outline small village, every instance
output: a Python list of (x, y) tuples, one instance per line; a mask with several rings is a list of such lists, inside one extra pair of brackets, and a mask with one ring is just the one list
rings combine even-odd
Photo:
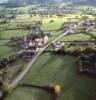
[[(0, 72), (0, 100), (25, 100), (29, 98), (28, 100), (38, 100), (39, 97), (42, 100), (95, 100), (95, 96), (88, 95), (89, 88), (94, 95), (95, 88), (91, 90), (91, 87), (95, 87), (95, 83), (96, 83), (95, 79), (96, 73), (96, 23), (95, 8), (88, 7), (83, 8), (79, 7), (73, 7), (73, 5), (69, 7), (67, 6), (62, 7), (55, 5), (54, 6), (48, 5), (38, 5), (22, 8), (17, 7), (12, 9), (6, 8), (6, 12), (8, 11), (9, 15), (5, 14), (0, 15)], [(89, 14), (87, 10), (91, 11), (90, 9), (94, 11), (93, 14)], [(81, 90), (81, 96), (79, 95)], [(77, 95), (77, 98), (74, 97)]]

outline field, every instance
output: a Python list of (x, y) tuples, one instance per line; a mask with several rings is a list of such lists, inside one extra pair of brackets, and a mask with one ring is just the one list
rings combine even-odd
[(10, 38), (13, 37), (18, 37), (23, 36), (29, 34), (29, 32), (25, 30), (4, 30), (6, 31), (1, 31), (0, 34), (0, 58), (2, 58), (3, 56), (3, 58), (15, 53), (16, 52), (16, 48), (14, 47), (9, 47), (8, 44), (10, 42)]
[[(94, 77), (89, 76), (80, 74), (77, 70), (76, 62), (76, 58), (66, 55), (53, 55), (50, 53), (43, 53), (32, 67), (29, 73), (28, 74), (21, 83), (36, 85), (40, 85), (41, 86), (46, 85), (50, 85), (55, 86), (53, 85), (59, 84), (61, 85), (61, 89), (60, 100), (96, 100), (95, 92), (96, 90), (96, 81)], [(7, 28), (15, 28), (18, 23), (20, 24), (23, 23), (33, 23), (33, 21), (42, 21), (42, 25), (41, 28), (45, 31), (51, 31), (52, 37), (49, 39), (51, 40), (57, 37), (63, 31), (55, 31), (59, 29), (60, 29), (61, 25), (65, 22), (72, 18), (71, 20), (75, 21), (76, 16), (80, 17), (81, 19), (81, 16), (77, 14), (75, 15), (67, 15), (61, 18), (56, 16), (49, 17), (43, 17), (43, 19), (39, 16), (38, 15), (34, 17), (31, 18), (30, 16), (25, 14), (26, 15), (18, 15), (15, 20), (12, 20)], [(52, 100), (52, 95), (44, 91), (38, 89), (32, 88), (22, 87), (18, 86), (12, 93), (5, 98), (5, 100)], [(0, 39), (1, 37), (0, 44), (0, 58), (2, 58), (11, 55), (9, 54), (13, 54), (16, 52), (16, 48), (7, 46), (6, 44), (9, 42), (11, 37), (18, 37), (23, 36), (29, 34), (30, 30), (22, 30), (18, 29), (20, 30), (10, 30), (0, 31)], [(65, 41), (84, 40), (88, 40), (91, 38), (90, 35), (85, 35), (84, 33), (81, 33), (77, 34), (66, 36), (59, 40)], [(90, 34), (96, 35), (95, 31), (90, 31)], [(94, 18), (92, 16), (88, 16), (92, 19)], [(16, 64), (18, 65), (14, 64), (17, 66), (16, 69), (20, 65)], [(13, 66), (13, 71), (14, 73), (15, 69)], [(54, 20), (53, 22), (49, 22), (52, 20)], [(47, 49), (52, 49), (51, 47)]]
[[(15, 22), (14, 20), (11, 22), (16, 23), (33, 23), (35, 21), (41, 21), (42, 23), (42, 27), (41, 28), (45, 31), (51, 30), (55, 30), (60, 29), (60, 28), (63, 23), (68, 21), (69, 20), (73, 21), (77, 21), (80, 19), (76, 19), (76, 17), (81, 18), (80, 14), (70, 15), (69, 14), (65, 16), (59, 17), (55, 15), (51, 16), (43, 16), (43, 17), (38, 15), (31, 17), (30, 16), (25, 14), (26, 15), (19, 15), (17, 16)], [(94, 17), (90, 16), (88, 16), (92, 19)], [(53, 22), (49, 22), (52, 20), (53, 20)]]
[(78, 33), (80, 34), (69, 35), (71, 36), (66, 36), (61, 39), (63, 41), (70, 41), (81, 40), (81, 41), (85, 40), (89, 40), (90, 38), (91, 37), (82, 33)]
[[(69, 56), (65, 56), (61, 55), (59, 56), (53, 55), (49, 53), (46, 53), (39, 57), (37, 61), (32, 68), (29, 73), (21, 83), (23, 83), (35, 85), (42, 85), (40, 86), (47, 85), (53, 85), (60, 84), (62, 88), (62, 91), (60, 96), (60, 100), (95, 100), (96, 98), (95, 94), (96, 86), (95, 87), (96, 82), (95, 78), (91, 77), (89, 77), (86, 75), (82, 75), (78, 73), (76, 63), (76, 59), (73, 57)], [(14, 97), (14, 100), (27, 100), (25, 99), (32, 100), (38, 100), (39, 97), (39, 100), (50, 100), (49, 97), (49, 95), (51, 99), (51, 97), (47, 92), (47, 95), (45, 91), (45, 93), (42, 93), (39, 89), (37, 92), (36, 88), (34, 91), (34, 88), (18, 87), (17, 88), (14, 92), (13, 90), (12, 96), (11, 94), (6, 100), (13, 100)], [(44, 60), (45, 59), (47, 60)]]
[(3, 40), (0, 40), (0, 58), (8, 57), (10, 55), (14, 53), (15, 53), (15, 49), (13, 48), (11, 48), (5, 45), (10, 41), (6, 40), (7, 41)]

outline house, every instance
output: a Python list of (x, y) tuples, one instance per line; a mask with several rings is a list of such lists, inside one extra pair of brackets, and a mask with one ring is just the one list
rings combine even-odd
[(34, 41), (36, 38), (39, 38), (43, 36), (44, 34), (42, 30), (41, 31), (40, 26), (35, 26), (37, 27), (32, 27), (32, 31), (31, 36)]
[(43, 38), (43, 43), (46, 44), (47, 44), (49, 39), (47, 35), (46, 34)]
[(33, 45), (35, 46), (30, 46), (27, 48), (26, 49), (23, 54), (23, 58), (27, 60), (29, 60), (33, 58), (36, 54), (36, 52), (37, 54), (39, 50), (37, 46)]
[(35, 39), (35, 43), (36, 43), (38, 47), (42, 47), (43, 43), (43, 39), (41, 38), (37, 38)]
[(54, 51), (56, 52), (60, 50), (64, 47), (65, 44), (63, 42), (59, 41), (57, 41), (54, 45)]
[(21, 38), (18, 39), (17, 43), (18, 47), (22, 48), (23, 49), (27, 48), (29, 46), (30, 40), (26, 35), (25, 37)]

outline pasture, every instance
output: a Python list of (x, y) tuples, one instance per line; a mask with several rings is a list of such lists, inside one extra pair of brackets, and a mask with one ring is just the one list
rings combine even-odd
[[(46, 54), (41, 55), (36, 62), (28, 74), (25, 78), (21, 83), (36, 85), (41, 85), (39, 86), (48, 85), (53, 85), (60, 84), (62, 88), (61, 89), (60, 100), (94, 100), (96, 99), (95, 92), (96, 87), (95, 86), (96, 82), (95, 78), (80, 74), (77, 70), (76, 62), (76, 58), (69, 56), (59, 55), (53, 55), (49, 53), (44, 53)], [(45, 92), (38, 89), (32, 88), (20, 87), (18, 86), (16, 90), (14, 90), (12, 94), (8, 96), (9, 97), (5, 99), (8, 100), (27, 100), (25, 99), (32, 100), (38, 100), (39, 97), (39, 100), (51, 100), (52, 98), (52, 96), (48, 93)]]
[[(77, 70), (76, 62), (76, 58), (71, 56), (65, 55), (53, 55), (49, 53), (43, 53), (37, 60), (36, 62), (32, 67), (30, 71), (21, 83), (28, 84), (44, 86), (45, 85), (51, 85), (53, 86), (57, 84), (61, 85), (61, 89), (60, 100), (96, 100), (95, 92), (96, 88), (96, 81), (94, 77), (92, 77), (85, 75), (81, 75)], [(19, 30), (14, 30), (15, 29), (17, 24), (29, 24), (34, 22), (32, 21), (40, 21), (42, 22), (41, 29), (45, 31), (50, 31), (52, 35), (52, 36), (50, 39), (50, 41), (55, 38), (62, 34), (62, 31), (57, 31), (61, 26), (63, 23), (68, 21), (69, 20), (74, 21), (78, 20), (79, 22), (79, 19), (76, 19), (76, 16), (78, 16), (78, 18), (82, 18), (81, 17), (79, 14), (73, 15), (67, 15), (61, 18), (61, 17), (54, 16), (50, 17), (51, 16), (43, 17), (37, 15), (32, 17), (29, 17), (31, 16), (24, 14), (26, 15), (18, 15), (16, 18), (16, 19), (10, 21), (9, 26), (6, 27), (10, 29), (14, 28), (13, 29), (13, 30), (8, 30), (0, 31), (0, 58), (2, 58), (10, 55), (16, 53), (16, 48), (12, 47), (8, 47), (6, 44), (9, 42), (11, 37), (20, 37), (26, 35), (30, 33), (30, 30), (25, 30), (17, 29)], [(33, 88), (29, 88), (23, 87), (18, 86), (12, 93), (5, 98), (5, 100), (50, 100), (52, 99), (52, 95), (44, 91), (37, 89)], [(65, 36), (59, 41), (69, 41), (82, 40), (88, 40), (91, 38), (90, 35), (87, 35), (83, 33), (76, 34), (75, 32), (75, 34), (67, 36)], [(91, 31), (90, 34), (96, 35), (95, 31)], [(14, 64), (17, 66), (16, 68), (18, 68), (19, 65), (16, 63)], [(92, 16), (88, 16), (92, 19), (94, 18)], [(15, 68), (13, 68), (14, 71), (13, 72), (15, 71)], [(51, 46), (49, 49), (51, 48), (52, 50)], [(53, 20), (52, 22), (50, 21)]]

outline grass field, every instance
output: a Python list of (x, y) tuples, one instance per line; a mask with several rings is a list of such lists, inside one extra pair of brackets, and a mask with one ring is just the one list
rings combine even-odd
[(10, 40), (0, 40), (0, 58), (8, 57), (8, 56), (13, 54), (17, 51), (14, 50), (17, 48), (12, 47), (14, 48), (12, 48), (6, 45), (9, 41)]
[[(55, 30), (60, 29), (61, 25), (68, 19), (60, 18), (50, 18), (46, 19), (47, 18), (43, 19), (42, 28), (44, 30)], [(53, 20), (53, 22), (49, 22), (52, 20)]]
[[(39, 57), (37, 61), (32, 68), (29, 73), (21, 83), (40, 85), (42, 86), (45, 85), (53, 85), (60, 84), (62, 88), (61, 94), (60, 96), (60, 100), (96, 100), (95, 92), (96, 88), (96, 82), (95, 78), (87, 76), (88, 75), (82, 75), (78, 73), (76, 63), (76, 59), (74, 57), (61, 55), (57, 56), (55, 55), (51, 55), (50, 53), (46, 53)], [(26, 88), (21, 87), (23, 88), (18, 87), (12, 94), (13, 95), (8, 96), (5, 100), (26, 100), (27, 97), (27, 100), (38, 100), (38, 96), (39, 98), (39, 100), (50, 100), (50, 99), (46, 97), (50, 97), (49, 96), (48, 92), (45, 96), (45, 93), (40, 92), (40, 90), (37, 90), (41, 93), (35, 92), (38, 91), (33, 88), (32, 89)], [(47, 60), (44, 60), (45, 59)]]
[(0, 33), (2, 38), (5, 38), (10, 39), (12, 37), (18, 37), (23, 36), (28, 34), (30, 32), (27, 30), (4, 30), (6, 31), (1, 31)]
[[(19, 15), (15, 18), (17, 19), (12, 22), (19, 23), (33, 23), (33, 21), (42, 21), (42, 29), (45, 31), (49, 30), (53, 30), (60, 29), (61, 26), (64, 22), (69, 20), (70, 19), (72, 21), (77, 21), (80, 19), (76, 19), (76, 16), (78, 16), (78, 18), (82, 18), (81, 17), (79, 14), (71, 15), (68, 14), (68, 15), (61, 17), (57, 17), (59, 16), (53, 15), (51, 18), (50, 16), (42, 17), (38, 15), (31, 17), (30, 16), (25, 14), (26, 15)], [(54, 20), (52, 23), (49, 21)]]
[(59, 40), (65, 41), (69, 41), (80, 40), (82, 41), (85, 40), (89, 40), (90, 38), (90, 36), (83, 33), (76, 34), (75, 32), (75, 34), (67, 36), (66, 36)]
[(89, 33), (93, 35), (96, 36), (96, 29), (92, 31)]
[[(23, 83), (35, 85), (42, 85), (40, 86), (47, 85), (53, 85), (60, 84), (62, 88), (61, 94), (60, 96), (60, 100), (96, 100), (95, 92), (96, 88), (96, 81), (94, 77), (90, 77), (86, 75), (82, 75), (78, 73), (76, 63), (76, 58), (69, 56), (59, 55), (53, 55), (49, 53), (45, 53), (40, 56), (36, 62), (32, 67), (30, 71), (23, 81), (20, 83)], [(21, 87), (17, 87), (13, 92), (12, 94), (8, 95), (5, 100), (49, 100), (51, 99), (51, 95), (50, 94), (38, 89)], [(40, 17), (39, 16), (31, 18), (30, 19), (28, 15), (25, 19), (24, 17), (27, 15), (24, 15), (23, 19), (22, 16), (18, 16), (16, 20), (14, 22), (14, 20), (11, 22), (15, 24), (12, 26), (16, 26), (15, 23), (24, 23), (22, 22), (28, 23), (34, 20), (42, 20), (42, 29), (46, 31), (49, 30), (55, 30), (59, 29), (62, 24), (63, 23), (69, 19), (70, 19), (71, 16), (74, 20), (77, 15), (69, 15), (62, 18), (56, 17), (56, 16), (53, 18), (46, 18), (40, 19)], [(22, 36), (28, 34), (28, 31), (22, 30), (8, 30), (0, 33), (2, 38), (7, 38), (9, 39), (11, 37)], [(66, 36), (59, 40), (66, 41), (83, 40), (87, 40), (91, 37), (88, 35), (86, 35), (82, 33), (78, 34), (77, 34)], [(9, 55), (10, 53), (14, 53), (14, 48), (11, 48), (4, 45), (0, 47), (0, 57), (4, 57), (5, 55)], [(61, 33), (59, 32), (54, 31), (53, 33), (52, 31), (52, 36), (50, 40), (51, 40), (57, 37)], [(0, 45), (6, 44), (8, 41), (7, 39), (6, 41), (0, 40)], [(50, 23), (50, 20), (54, 20), (54, 22)], [(91, 15), (90, 18), (93, 18)], [(95, 34), (95, 32), (91, 33), (94, 34)], [(79, 14), (78, 16), (80, 17)]]
[(8, 57), (10, 55), (14, 54), (16, 52), (16, 48), (15, 47), (11, 47), (7, 46), (8, 42), (10, 42), (10, 38), (13, 37), (18, 37), (23, 36), (29, 34), (29, 31), (25, 30), (7, 30), (5, 31), (1, 31), (0, 34), (1, 35), (0, 38), (2, 39), (3, 37), (4, 40), (0, 40), (0, 58)]
[(14, 91), (12, 96), (10, 97), (12, 98), (8, 97), (9, 100), (50, 100), (51, 96), (50, 94), (44, 91), (36, 89), (32, 88), (34, 89), (29, 88), (25, 88), (19, 87), (16, 89), (16, 92)]
[(9, 56), (15, 53), (16, 52), (14, 48), (12, 48), (5, 46), (1, 46), (0, 49), (0, 58), (8, 57)]

